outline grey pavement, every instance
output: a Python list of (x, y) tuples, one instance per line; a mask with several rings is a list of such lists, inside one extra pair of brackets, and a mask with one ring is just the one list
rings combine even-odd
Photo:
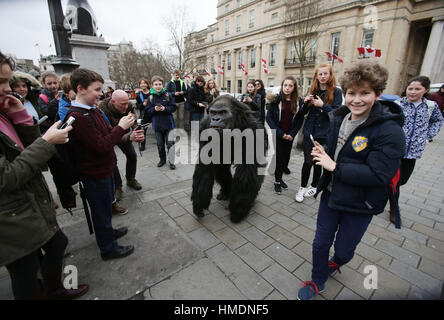
[[(157, 169), (158, 156), (154, 136), (150, 128), (147, 138), (147, 148), (139, 158), (137, 178), (144, 188), (139, 191), (130, 190), (125, 184), (121, 206), (130, 209), (127, 215), (113, 217), (114, 227), (129, 226), (129, 234), (119, 240), (122, 245), (135, 244), (135, 252), (123, 260), (101, 261), (94, 236), (89, 235), (80, 200), (73, 216), (61, 209), (57, 210), (59, 223), (70, 240), (65, 264), (77, 266), (79, 283), (88, 283), (91, 289), (82, 299), (186, 299), (236, 300), (251, 299), (264, 300), (287, 299), (294, 300), (302, 281), (310, 280), (312, 264), (311, 247), (315, 232), (319, 200), (308, 198), (302, 203), (295, 202), (294, 197), (300, 183), (300, 172), (303, 159), (302, 150), (294, 148), (289, 167), (292, 173), (284, 178), (290, 188), (279, 195), (273, 194), (273, 176), (267, 176), (252, 211), (246, 220), (239, 224), (230, 223), (227, 202), (213, 199), (205, 218), (198, 219), (192, 213), (191, 192), (193, 165), (178, 165), (174, 171), (167, 166)], [(387, 211), (374, 218), (351, 262), (342, 268), (342, 273), (331, 277), (326, 284), (326, 290), (316, 298), (320, 300), (405, 299), (441, 299), (444, 277), (444, 136), (441, 132), (427, 148), (422, 159), (418, 161), (409, 183), (401, 188), (400, 204), (403, 225), (399, 231), (390, 223)], [(378, 273), (378, 288), (369, 290), (364, 288), (365, 270), (368, 265), (376, 265)], [(9, 277), (4, 267), (0, 269), (0, 299), (12, 299)], [(121, 174), (124, 178), (125, 158), (116, 147)], [(46, 179), (58, 201), (51, 176), (45, 172)], [(213, 194), (219, 191), (216, 185)]]

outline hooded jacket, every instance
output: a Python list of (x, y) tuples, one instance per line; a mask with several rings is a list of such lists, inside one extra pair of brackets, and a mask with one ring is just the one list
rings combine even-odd
[[(298, 125), (300, 117), (300, 113), (298, 111), (293, 117), (290, 132), (285, 132), (281, 129), (279, 125), (281, 117), (282, 103), (282, 98), (280, 94), (275, 95), (270, 93), (267, 97), (270, 102), (268, 111), (266, 116), (266, 120), (271, 129), (276, 130), (276, 136), (282, 139), (284, 134), (289, 134), (294, 138), (298, 132), (299, 129), (297, 125)], [(299, 105), (301, 105), (301, 98), (299, 101)]]
[[(383, 212), (389, 196), (389, 184), (399, 169), (405, 148), (405, 137), (402, 128), (404, 117), (401, 109), (397, 103), (381, 101), (374, 104), (367, 120), (352, 132), (338, 155), (334, 172), (324, 170), (318, 185), (318, 193), (324, 191), (333, 178), (332, 190), (328, 204), (330, 208), (342, 211), (363, 214), (378, 214)], [(330, 126), (326, 151), (333, 160), (334, 158), (340, 127), (344, 118), (350, 111), (347, 106), (343, 106), (329, 113)]]
[[(175, 128), (174, 119), (172, 113), (176, 111), (176, 105), (172, 96), (164, 90), (159, 94), (151, 88), (151, 95), (147, 105), (145, 113), (145, 117), (152, 117), (153, 131), (168, 131)], [(158, 105), (161, 105), (165, 107), (165, 111), (156, 111), (154, 107)]]

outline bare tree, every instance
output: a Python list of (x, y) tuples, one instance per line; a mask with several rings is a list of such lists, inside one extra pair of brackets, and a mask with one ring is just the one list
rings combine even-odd
[(300, 65), (299, 69), (301, 82), (303, 83), (303, 72), (305, 67), (309, 64), (315, 63), (315, 56), (314, 49), (316, 48), (318, 35), (316, 34), (321, 22), (319, 14), (320, 10), (320, 0), (286, 0), (286, 12), (285, 17), (287, 26), (286, 31), (292, 38), (295, 54), (295, 60), (294, 62)]

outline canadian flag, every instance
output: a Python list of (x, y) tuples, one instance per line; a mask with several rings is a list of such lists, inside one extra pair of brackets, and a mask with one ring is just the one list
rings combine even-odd
[(223, 69), (219, 64), (217, 67), (219, 71), (219, 74), (223, 75), (224, 73)]
[(185, 73), (184, 78), (189, 79), (191, 79), (190, 74), (190, 72), (185, 71)]
[(343, 63), (343, 60), (340, 58), (335, 54), (333, 54), (329, 52), (325, 52), (327, 55), (329, 59), (333, 60), (335, 59), (342, 63)]
[(363, 48), (365, 47), (361, 47), (357, 48), (360, 55), (364, 55), (366, 57), (381, 57), (381, 51), (380, 49), (376, 49), (369, 47)]
[(241, 64), (241, 67), (242, 71), (246, 74), (244, 75), (248, 75), (248, 73), (245, 68), (245, 65), (243, 64)]
[(269, 72), (267, 68), (267, 63), (265, 59), (261, 59), (262, 64), (264, 71), (265, 74), (269, 74), (267, 73)]
[(206, 71), (207, 76), (211, 76), (211, 74), (207, 68), (205, 68), (205, 73)]

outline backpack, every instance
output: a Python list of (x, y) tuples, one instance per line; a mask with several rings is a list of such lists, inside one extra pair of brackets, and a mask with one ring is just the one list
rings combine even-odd
[[(83, 204), (90, 233), (91, 235), (93, 232), (92, 223), (86, 198), (86, 194), (80, 179), (80, 155), (74, 151), (71, 141), (66, 142), (68, 143), (55, 145), (56, 149), (56, 154), (50, 161), (51, 172), (57, 187), (62, 206), (72, 214), (71, 209), (76, 207), (76, 194), (72, 188), (74, 184), (79, 183), (80, 194)], [(76, 107), (70, 107), (68, 112), (63, 122), (64, 123), (68, 120), (72, 112), (78, 112), (88, 117), (93, 123), (95, 125), (93, 118), (89, 115), (87, 109)]]

